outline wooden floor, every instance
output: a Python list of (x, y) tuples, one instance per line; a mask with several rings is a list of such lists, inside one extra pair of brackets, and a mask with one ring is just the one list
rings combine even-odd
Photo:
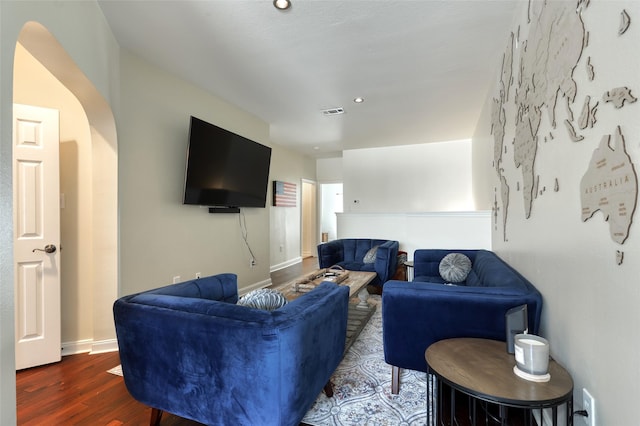
[[(82, 354), (63, 357), (63, 361), (51, 365), (24, 370), (17, 373), (17, 413), (18, 425), (111, 425), (149, 425), (150, 409), (134, 400), (127, 392), (122, 377), (107, 373), (107, 370), (116, 366), (120, 363), (117, 352), (96, 355)], [(167, 415), (161, 425), (195, 425), (199, 424)]]
[(271, 273), (271, 280), (274, 285), (282, 284), (292, 280), (308, 272), (311, 272), (318, 268), (318, 257), (308, 257), (301, 260), (303, 261), (289, 267), (278, 270)]
[[(77, 425), (106, 426), (127, 425), (148, 425), (151, 409), (134, 400), (126, 390), (122, 377), (108, 373), (108, 370), (120, 364), (118, 352), (111, 352), (102, 354), (82, 354), (63, 357), (62, 361), (58, 363), (17, 372), (16, 379), (18, 425), (38, 426)], [(272, 283), (276, 284), (289, 281), (302, 274), (317, 268), (317, 258), (308, 258), (301, 263), (271, 274)], [(192, 426), (201, 424), (165, 413), (161, 422), (161, 426)], [(457, 403), (460, 425), (464, 425), (466, 403)], [(510, 425), (521, 425), (521, 420), (517, 416), (511, 418)]]

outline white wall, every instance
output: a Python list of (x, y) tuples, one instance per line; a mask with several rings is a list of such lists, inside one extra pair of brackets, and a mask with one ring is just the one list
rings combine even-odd
[[(277, 262), (273, 254), (300, 258), (300, 206), (286, 209), (271, 207), (272, 180), (283, 180), (297, 183), (299, 190), (301, 178), (314, 178), (316, 166), (312, 160), (270, 143), (268, 124), (181, 80), (124, 51), (121, 57), (122, 104), (118, 115), (120, 148), (121, 243), (122, 293), (126, 294), (170, 283), (173, 276), (189, 279), (199, 272), (205, 275), (227, 272), (237, 273), (240, 290), (269, 283), (271, 262)], [(269, 185), (266, 208), (242, 208), (247, 230), (247, 241), (256, 260), (256, 267), (249, 267), (250, 253), (244, 242), (238, 214), (209, 214), (206, 208), (182, 205), (182, 201), (189, 115), (196, 116), (273, 148), (272, 153)], [(284, 245), (285, 250), (280, 253), (278, 245)]]
[(395, 213), (342, 213), (337, 215), (338, 221), (338, 238), (371, 238), (395, 240), (399, 241), (399, 249), (406, 252), (409, 260), (413, 259), (415, 249), (491, 249), (491, 211), (470, 211), (466, 212)]
[(316, 160), (316, 178), (319, 183), (341, 183), (343, 180), (343, 162), (342, 157), (337, 157), (335, 158), (322, 158)]
[(348, 150), (343, 153), (344, 199), (344, 212), (408, 212), (461, 211), (474, 210), (471, 182), (471, 140), (465, 140), (368, 149)]
[[(301, 223), (302, 201), (301, 196), (303, 179), (310, 180), (315, 180), (315, 163), (313, 159), (302, 156), (282, 147), (276, 147), (272, 156), (272, 168), (270, 182), (274, 180), (289, 182), (297, 184), (297, 196), (296, 207), (270, 207), (270, 220), (268, 232), (270, 233), (270, 262), (271, 270), (276, 270), (290, 265), (300, 261), (302, 252), (301, 229)], [(272, 204), (270, 198), (268, 203)]]
[[(541, 334), (549, 339), (552, 356), (570, 372), (574, 380), (575, 409), (582, 409), (582, 388), (586, 387), (596, 399), (596, 424), (625, 426), (639, 423), (634, 401), (640, 393), (639, 342), (636, 329), (640, 321), (640, 285), (640, 229), (636, 219), (631, 226), (628, 240), (622, 246), (612, 240), (602, 213), (585, 222), (581, 221), (580, 181), (603, 135), (610, 134), (620, 125), (625, 136), (627, 150), (637, 171), (640, 164), (640, 102), (630, 103), (619, 109), (603, 102), (602, 95), (613, 87), (628, 86), (637, 97), (640, 90), (640, 58), (636, 52), (640, 41), (640, 3), (633, 1), (592, 2), (581, 15), (590, 37), (573, 75), (578, 89), (574, 109), (579, 115), (586, 95), (599, 102), (596, 125), (579, 132), (586, 137), (582, 142), (571, 142), (563, 123), (567, 115), (562, 96), (558, 101), (558, 127), (552, 128), (544, 108), (534, 172), (540, 176), (540, 188), (546, 187), (546, 191), (535, 199), (530, 219), (525, 220), (522, 193), (515, 188), (523, 180), (521, 170), (515, 168), (513, 157), (514, 119), (517, 110), (512, 97), (505, 107), (507, 119), (503, 168), (511, 188), (508, 206), (506, 241), (500, 225), (493, 232), (493, 249), (530, 280), (541, 292), (544, 299)], [(473, 140), (474, 191), (478, 207), (487, 209), (493, 206), (496, 189), (501, 223), (504, 210), (497, 173), (493, 168), (493, 137), (490, 133), (491, 98), (499, 95), (496, 87), (489, 96)], [(513, 32), (520, 31), (522, 41), (528, 37), (527, 2), (523, 2), (513, 25)], [(617, 34), (623, 8), (630, 14), (632, 25), (622, 37)], [(514, 81), (518, 82), (518, 65), (522, 47), (521, 43), (514, 57)], [(595, 68), (595, 80), (589, 81), (586, 71), (588, 57)], [(615, 260), (616, 250), (624, 251), (624, 262), (618, 266)], [(565, 2), (565, 6), (575, 11), (575, 2)], [(556, 177), (559, 183), (558, 193), (553, 190)], [(496, 64), (496, 81), (500, 72), (500, 64)], [(551, 132), (555, 138), (543, 140)], [(506, 47), (509, 34), (504, 34)]]
[(344, 180), (344, 213), (337, 215), (337, 238), (376, 238), (399, 240), (401, 250), (407, 251), (409, 259), (413, 259), (413, 252), (419, 248), (491, 248), (490, 234), (491, 218), (488, 212), (476, 212), (473, 201), (471, 178), (471, 140), (464, 140), (344, 151), (342, 164), (332, 163), (326, 174), (334, 173), (340, 176), (340, 169)]
[(249, 267), (250, 255), (243, 242), (238, 214), (209, 214), (205, 207), (182, 205), (189, 118), (193, 115), (268, 146), (268, 128), (265, 123), (217, 99), (124, 51), (121, 61), (122, 104), (118, 115), (120, 147), (119, 156), (121, 185), (119, 191), (121, 206), (120, 239), (121, 243), (122, 293), (126, 294), (171, 283), (174, 276), (179, 276), (184, 280), (194, 277), (196, 272), (201, 272), (203, 276), (226, 272), (237, 272), (240, 288), (268, 278), (269, 240), (269, 208), (242, 209), (248, 231), (248, 241), (258, 263), (254, 269)]

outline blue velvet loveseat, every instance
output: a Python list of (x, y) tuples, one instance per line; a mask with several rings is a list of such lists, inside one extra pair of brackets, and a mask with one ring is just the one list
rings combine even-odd
[[(444, 339), (460, 337), (472, 337), (506, 341), (505, 314), (510, 308), (527, 304), (529, 333), (536, 334), (539, 327), (542, 305), (542, 296), (533, 285), (494, 253), (486, 250), (444, 250), (426, 249), (414, 251), (414, 278), (413, 282), (399, 281), (388, 281), (385, 285), (382, 299), (383, 338), (385, 361), (392, 366), (392, 392), (397, 394), (399, 387), (399, 367), (426, 372), (424, 353), (431, 344)], [(447, 280), (440, 276), (439, 267), (442, 260), (448, 253), (462, 253), (471, 260), (471, 269), (465, 281), (452, 285), (447, 285)]]
[[(328, 268), (337, 264), (347, 270), (377, 272), (376, 276), (370, 285), (381, 287), (396, 273), (399, 241), (376, 239), (353, 238), (351, 239), (340, 239), (321, 244), (317, 246), (319, 265), (320, 268)], [(373, 258), (367, 261), (365, 257), (370, 251), (376, 247)]]
[(276, 310), (269, 311), (238, 305), (237, 278), (235, 274), (222, 274), (122, 297), (115, 302), (113, 310), (125, 386), (134, 398), (152, 408), (151, 424), (158, 424), (163, 411), (209, 425), (297, 425), (323, 389), (330, 389), (329, 379), (342, 358), (345, 345), (348, 303), (348, 288), (325, 282), (312, 291)]

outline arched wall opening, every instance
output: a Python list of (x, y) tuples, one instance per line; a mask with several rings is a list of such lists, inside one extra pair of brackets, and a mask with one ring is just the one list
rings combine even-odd
[[(83, 259), (74, 259), (75, 271), (74, 294), (65, 296), (63, 291), (63, 305), (75, 312), (67, 312), (68, 320), (89, 323), (91, 330), (82, 332), (82, 337), (63, 340), (67, 345), (63, 354), (91, 351), (100, 352), (117, 349), (111, 309), (118, 292), (118, 245), (117, 190), (118, 186), (117, 165), (117, 138), (114, 118), (111, 108), (95, 87), (60, 44), (45, 27), (36, 22), (27, 22), (19, 34), (16, 55), (23, 48), (75, 97), (85, 115), (75, 115), (86, 119), (86, 123), (80, 123), (87, 133), (84, 160), (84, 168), (90, 181), (84, 199), (85, 205), (79, 217), (84, 226), (75, 239), (81, 242)], [(18, 61), (14, 61), (14, 84), (19, 77)], [(79, 256), (78, 250), (67, 250), (64, 254)], [(13, 102), (21, 96), (17, 87)], [(60, 163), (64, 168), (64, 160)]]

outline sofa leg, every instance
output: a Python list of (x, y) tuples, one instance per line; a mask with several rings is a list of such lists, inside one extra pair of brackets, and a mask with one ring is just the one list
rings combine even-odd
[(155, 408), (151, 408), (150, 426), (159, 426), (163, 411)]
[(392, 394), (397, 394), (399, 393), (399, 389), (400, 379), (399, 380), (400, 372), (400, 368), (396, 366), (392, 366), (392, 379), (391, 388)]
[(326, 385), (325, 385), (323, 389), (327, 397), (331, 398), (332, 396), (333, 398), (333, 384), (330, 382), (332, 381), (328, 381)]

